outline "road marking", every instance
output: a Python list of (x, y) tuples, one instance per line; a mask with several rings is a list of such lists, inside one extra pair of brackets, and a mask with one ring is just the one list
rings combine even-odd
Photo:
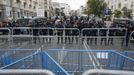
[(68, 52), (63, 50), (65, 50), (65, 45), (64, 43), (62, 49), (63, 51), (58, 52), (58, 59), (60, 62), (61, 63), (62, 63)]
[[(93, 59), (89, 52), (87, 52), (90, 59), (95, 69), (97, 69), (97, 68), (94, 61), (93, 60)], [(84, 46), (87, 51), (88, 49), (86, 46), (86, 45), (84, 41)]]
[[(102, 68), (99, 62), (95, 56), (92, 52), (87, 52), (91, 61), (92, 61), (95, 68), (97, 69), (95, 62), (96, 62), (98, 67), (99, 65), (101, 70)], [(90, 50), (88, 49), (92, 50), (91, 49), (87, 43), (86, 42), (85, 40), (84, 43), (84, 48), (85, 46), (86, 50)], [(92, 58), (92, 56), (93, 56), (93, 57)], [(94, 60), (93, 61), (93, 59), (94, 59)]]

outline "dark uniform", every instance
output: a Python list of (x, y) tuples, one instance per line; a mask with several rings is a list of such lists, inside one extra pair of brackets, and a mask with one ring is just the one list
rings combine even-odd
[[(100, 32), (100, 36), (102, 36), (100, 45), (102, 45), (103, 44), (103, 40), (105, 45), (107, 45), (107, 40), (106, 39), (107, 33), (107, 29), (101, 29)], [(103, 28), (106, 28), (104, 25)]]
[[(76, 41), (76, 44), (78, 44), (78, 40), (79, 32), (78, 30), (72, 30), (72, 34), (74, 37), (72, 39), (72, 44), (75, 38)], [(74, 24), (73, 27), (74, 28), (78, 28), (78, 24)]]
[(37, 39), (40, 43), (39, 37), (37, 36), (41, 35), (42, 35), (42, 34), (38, 28), (37, 30), (35, 27), (39, 27), (41, 23), (41, 21), (40, 23), (39, 21), (35, 23), (33, 27), (35, 28), (35, 29), (33, 29), (34, 42), (36, 44)]
[[(58, 45), (61, 39), (61, 43), (63, 43), (63, 30), (61, 29), (57, 29), (57, 33), (55, 33), (59, 36), (58, 37), (57, 43)], [(63, 28), (63, 25), (62, 24), (59, 24), (55, 25), (55, 28)]]
[[(91, 45), (92, 45), (92, 37), (91, 39), (92, 34), (92, 30), (87, 30), (87, 34), (86, 32), (87, 36), (87, 44), (89, 44), (89, 40)], [(88, 26), (87, 24), (87, 28), (91, 28), (91, 27), (90, 23)]]
[[(51, 36), (53, 36), (53, 29), (51, 29), (55, 27), (54, 26), (53, 22), (49, 22), (48, 24), (49, 30), (47, 31), (49, 31), (48, 35)], [(50, 36), (49, 39), (49, 43), (51, 43), (52, 38)]]
[(127, 28), (127, 32), (126, 39), (126, 46), (130, 45), (129, 44), (130, 36), (131, 32), (130, 28)]
[[(66, 29), (65, 32), (65, 36), (68, 36), (66, 37), (65, 38), (65, 43), (67, 43), (67, 39), (69, 44), (71, 43), (71, 37), (70, 36), (72, 35), (71, 30)], [(72, 25), (69, 23), (68, 22), (65, 26), (65, 28), (72, 28)]]
[[(109, 34), (108, 45), (112, 44), (113, 46), (113, 38), (112, 37), (114, 36), (115, 30), (114, 29), (110, 29), (109, 32), (108, 36)], [(109, 27), (112, 28), (113, 28), (113, 24), (112, 26)]]

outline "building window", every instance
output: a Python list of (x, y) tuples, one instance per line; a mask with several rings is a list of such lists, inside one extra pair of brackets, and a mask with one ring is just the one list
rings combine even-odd
[(34, 9), (36, 9), (36, 6), (34, 6)]
[(12, 17), (12, 12), (10, 10), (10, 17)]
[(0, 12), (0, 18), (2, 18), (2, 12)]
[(113, 10), (113, 6), (111, 6), (112, 11)]
[(29, 1), (32, 2), (32, 0)]
[(24, 8), (26, 8), (27, 3), (25, 1), (24, 4)]
[(18, 12), (18, 17), (20, 17), (20, 12)]
[(33, 6), (30, 4), (29, 7), (30, 8)]
[(47, 12), (45, 10), (45, 17), (47, 17)]
[(21, 1), (20, 0), (16, 0), (16, 3), (21, 3)]
[(119, 3), (118, 6), (118, 8), (121, 8), (121, 3)]
[(131, 8), (133, 8), (133, 4), (131, 4)]

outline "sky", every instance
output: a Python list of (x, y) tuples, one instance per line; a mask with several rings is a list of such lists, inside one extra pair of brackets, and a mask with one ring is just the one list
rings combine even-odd
[(78, 10), (76, 9), (80, 8), (80, 6), (84, 5), (84, 3), (85, 5), (87, 0), (51, 0), (54, 2), (66, 3), (70, 5), (72, 11), (73, 10)]

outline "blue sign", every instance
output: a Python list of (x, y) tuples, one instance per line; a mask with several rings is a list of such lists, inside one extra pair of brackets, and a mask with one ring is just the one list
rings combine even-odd
[(110, 16), (112, 13), (111, 9), (106, 9), (104, 12), (105, 15)]

